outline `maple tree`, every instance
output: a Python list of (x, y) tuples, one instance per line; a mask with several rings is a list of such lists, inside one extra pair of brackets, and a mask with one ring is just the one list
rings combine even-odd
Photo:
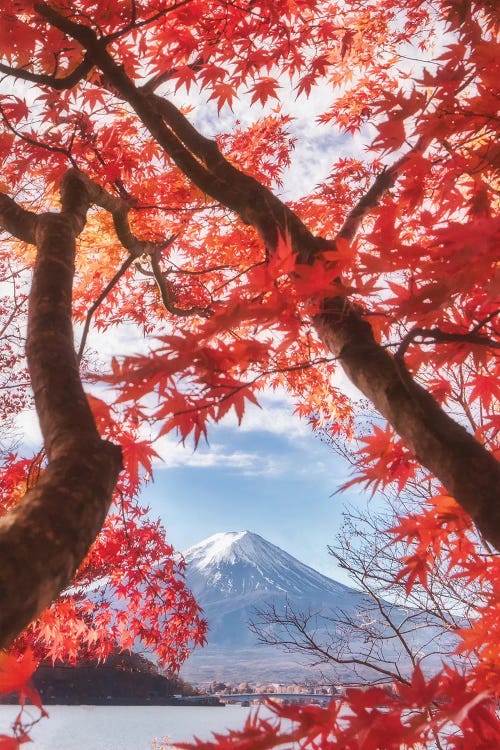
[[(323, 709), (273, 706), (277, 717), (296, 721), (292, 733), (253, 717), (243, 732), (200, 747), (273, 747), (301, 739), (303, 747), (356, 748), (414, 746), (450, 729), (449, 747), (492, 747), (500, 733), (493, 709), (500, 681), (499, 630), (500, 466), (498, 462), (498, 216), (498, 21), (493, 1), (441, 0), (431, 6), (418, 0), (332, 3), (322, 0), (178, 0), (50, 1), (4, 0), (0, 33), (0, 148), (2, 156), (0, 224), (7, 234), (1, 258), (3, 364), (2, 412), (8, 417), (29, 405), (28, 372), (44, 439), (44, 453), (29, 461), (10, 444), (5, 452), (0, 525), (0, 646), (56, 657), (131, 647), (137, 638), (158, 648), (164, 662), (180, 665), (191, 643), (204, 640), (204, 624), (183, 580), (182, 565), (138, 500), (141, 484), (151, 473), (155, 445), (143, 435), (148, 424), (156, 437), (176, 429), (182, 439), (206, 437), (208, 426), (234, 409), (239, 420), (263, 387), (284, 387), (297, 401), (299, 414), (349, 440), (362, 429), (358, 479), (372, 489), (392, 483), (400, 490), (421, 472), (432, 479), (432, 496), (395, 526), (394, 537), (408, 549), (398, 576), (409, 592), (416, 581), (425, 586), (434, 555), (446, 557), (450, 576), (481, 583), (487, 599), (470, 629), (462, 633), (463, 647), (478, 657), (468, 675), (449, 669), (428, 680), (417, 666), (410, 684), (348, 693), (345, 704)], [(363, 134), (371, 149), (336, 160), (328, 176), (308, 195), (287, 202), (278, 197), (294, 144), (286, 103), (291, 95), (306, 98), (318, 91), (325, 105), (318, 121), (331, 133)], [(125, 322), (136, 325), (149, 339), (149, 352), (108, 361), (86, 347), (89, 330), (111, 331)], [(332, 377), (338, 365), (379, 414), (371, 428), (356, 421), (356, 404)], [(255, 111), (250, 123), (218, 128), (216, 113), (221, 116), (240, 99)], [(22, 330), (28, 295), (27, 366), (22, 356)], [(132, 602), (125, 612), (111, 610), (113, 593)], [(1, 739), (6, 748), (25, 740), (20, 723), (16, 737)], [(192, 124), (205, 107), (210, 115), (200, 131)], [(478, 532), (489, 546), (485, 556), (474, 542)], [(74, 352), (73, 323), (81, 333), (78, 355)], [(86, 595), (91, 581), (103, 586), (96, 597)], [(10, 685), (24, 690), (24, 670)]]

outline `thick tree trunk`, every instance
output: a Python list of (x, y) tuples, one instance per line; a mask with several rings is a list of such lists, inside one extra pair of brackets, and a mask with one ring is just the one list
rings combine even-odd
[(500, 550), (500, 463), (473, 436), (446, 414), (433, 397), (412, 378), (402, 361), (396, 359), (375, 341), (371, 327), (344, 299), (335, 298), (325, 302), (323, 314), (315, 316), (315, 326), (324, 344), (338, 359), (350, 380), (374, 405), (393, 427), (421, 464), (431, 471), (470, 515), (485, 538)]
[(28, 331), (26, 350), (36, 405), (49, 463), (35, 487), (27, 491), (19, 505), (0, 518), (0, 648), (5, 646), (50, 604), (71, 580), (103, 524), (121, 466), (121, 451), (117, 446), (100, 439), (80, 381), (74, 349), (71, 316), (72, 283), (74, 271), (75, 237), (83, 228), (89, 203), (88, 193), (77, 173), (70, 171), (61, 185), (62, 213), (37, 216), (20, 208), (4, 196), (0, 197), (0, 224), (18, 237), (35, 243), (38, 251), (30, 297)]

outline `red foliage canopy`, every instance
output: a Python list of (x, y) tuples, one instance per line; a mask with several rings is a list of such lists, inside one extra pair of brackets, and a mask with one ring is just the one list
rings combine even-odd
[[(297, 401), (299, 414), (349, 440), (356, 431), (356, 403), (331, 378), (339, 365), (385, 420), (363, 431), (357, 480), (374, 490), (392, 482), (400, 489), (423, 473), (434, 477), (435, 494), (420, 513), (402, 519), (394, 534), (409, 545), (400, 574), (409, 591), (416, 580), (425, 584), (433, 553), (448, 556), (450, 575), (482, 581), (490, 599), (471, 630), (463, 633), (463, 648), (477, 655), (476, 666), (467, 676), (451, 670), (428, 680), (416, 669), (410, 689), (350, 691), (341, 708), (272, 708), (278, 717), (295, 721), (292, 731), (253, 717), (243, 731), (198, 747), (271, 748), (299, 739), (304, 748), (383, 748), (410, 746), (449, 733), (448, 747), (489, 748), (499, 743), (500, 729), (493, 710), (500, 682), (500, 569), (494, 548), (500, 549), (498, 333), (498, 83), (500, 79), (496, 8), (492, 0), (404, 1), (251, 0), (242, 4), (223, 0), (97, 0), (59, 1), (3, 0), (0, 34), (0, 152), (2, 157), (0, 224), (8, 235), (0, 255), (2, 364), (1, 410), (6, 424), (32, 402), (26, 385), (31, 381), (46, 451), (30, 461), (8, 444), (3, 459), (0, 532), (0, 642), (22, 652), (29, 642), (36, 656), (76, 658), (85, 651), (103, 657), (114, 647), (129, 648), (137, 639), (156, 648), (162, 661), (178, 667), (191, 644), (204, 641), (204, 624), (183, 580), (183, 565), (138, 500), (142, 483), (150, 477), (155, 451), (145, 425), (157, 436), (173, 430), (196, 442), (233, 408), (240, 419), (263, 387), (285, 387)], [(304, 113), (317, 104), (317, 125), (326, 140), (338, 142), (340, 155), (309, 194), (285, 201), (278, 197), (292, 161), (294, 140), (304, 133), (289, 113), (296, 96)], [(109, 331), (127, 323), (148, 336), (149, 352), (113, 358), (86, 348), (88, 330)], [(6, 661), (13, 675), (0, 681), (25, 693), (32, 651), (20, 661)], [(20, 722), (14, 739), (0, 736), (0, 747), (13, 748), (26, 739)], [(21, 345), (29, 293), (27, 365)], [(491, 547), (491, 555), (479, 555), (475, 542), (479, 532)], [(71, 315), (81, 334), (78, 358), (74, 353)], [(110, 601), (125, 596), (128, 607), (112, 611)], [(240, 122), (229, 115), (238, 106)]]

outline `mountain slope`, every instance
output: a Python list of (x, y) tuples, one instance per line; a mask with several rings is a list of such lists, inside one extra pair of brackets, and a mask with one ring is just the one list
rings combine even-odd
[[(256, 534), (246, 531), (217, 534), (192, 547), (184, 553), (187, 566), (187, 582), (203, 610), (209, 624), (208, 647), (196, 653), (193, 662), (200, 658), (210, 658), (214, 646), (231, 649), (231, 662), (238, 656), (238, 649), (256, 648), (255, 656), (258, 662), (279, 657), (278, 662), (283, 660), (282, 652), (258, 644), (256, 637), (249, 628), (249, 622), (255, 618), (256, 611), (272, 603), (282, 608), (288, 601), (294, 608), (322, 610), (331, 608), (334, 602), (350, 609), (361, 604), (360, 597), (364, 600), (363, 595), (319, 573)], [(272, 669), (266, 669), (265, 674), (271, 675)]]
[[(251, 681), (300, 681), (319, 678), (321, 672), (303, 664), (297, 654), (284, 652), (278, 647), (260, 644), (248, 624), (256, 618), (256, 611), (272, 605), (280, 612), (288, 607), (297, 612), (319, 614), (312, 618), (316, 639), (326, 644), (348, 637), (350, 651), (362, 653), (367, 647), (367, 634), (372, 633), (379, 642), (373, 651), (380, 654), (380, 662), (393, 662), (404, 672), (409, 668), (408, 658), (397, 635), (388, 629), (386, 623), (374, 617), (374, 602), (364, 594), (319, 573), (255, 533), (245, 531), (215, 534), (185, 551), (187, 582), (203, 610), (209, 625), (208, 646), (194, 652), (181, 672), (186, 678), (197, 683), (216, 679), (234, 682)], [(415, 628), (417, 613), (392, 605), (391, 617), (398, 625), (411, 620), (411, 630), (408, 635), (413, 651), (424, 657), (431, 645), (435, 651), (439, 631), (422, 622)], [(332, 624), (327, 618), (334, 612), (341, 612), (360, 623), (358, 631), (352, 634), (336, 622)], [(353, 677), (349, 667), (336, 668), (335, 680)], [(438, 660), (442, 649), (449, 650), (449, 643), (437, 649)], [(374, 673), (366, 672), (366, 679), (373, 679)]]
[(183, 675), (196, 682), (213, 679), (237, 682), (244, 680), (298, 681), (315, 676), (314, 670), (302, 664), (297, 655), (284, 652), (278, 648), (261, 644), (249, 627), (258, 610), (274, 604), (281, 611), (287, 604), (300, 611), (330, 611), (335, 607), (352, 611), (365, 609), (368, 603), (364, 595), (315, 571), (257, 534), (245, 531), (215, 534), (190, 548), (184, 554), (187, 565), (187, 582), (204, 611), (209, 627), (207, 646), (194, 652), (183, 670)]
[(351, 589), (323, 575), (299, 561), (281, 549), (254, 533), (244, 531), (219, 533), (188, 549), (184, 554), (188, 569), (188, 578), (191, 589), (195, 595), (200, 594), (205, 602), (257, 592), (270, 592), (295, 596), (334, 596), (351, 594)]

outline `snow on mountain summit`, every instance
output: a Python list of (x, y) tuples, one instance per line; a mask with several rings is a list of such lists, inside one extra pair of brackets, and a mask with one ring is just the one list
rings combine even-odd
[(349, 589), (341, 584), (326, 577), (296, 559), (283, 550), (254, 533), (247, 531), (218, 533), (189, 548), (184, 554), (187, 565), (188, 582), (195, 596), (203, 591), (203, 599), (215, 599), (230, 592), (233, 596), (264, 591), (297, 594), (323, 593), (338, 594)]
[(242, 554), (246, 546), (251, 553), (251, 542), (250, 537), (256, 536), (247, 531), (239, 532), (223, 532), (215, 534), (188, 549), (184, 554), (186, 561), (196, 561), (196, 567), (201, 568), (222, 562), (235, 562), (238, 557)]

